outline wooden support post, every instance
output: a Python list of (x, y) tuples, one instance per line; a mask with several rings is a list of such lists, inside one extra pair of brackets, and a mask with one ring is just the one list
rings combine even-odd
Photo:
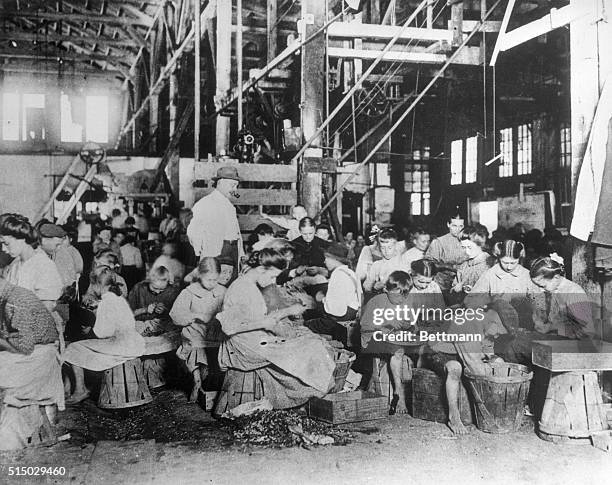
[[(200, 0), (194, 0), (194, 25), (195, 33), (194, 70), (195, 68), (194, 77), (194, 160), (199, 162), (200, 135), (201, 91), (201, 55), (200, 55), (201, 39)], [(230, 4), (230, 11), (231, 9), (231, 2)]]
[(460, 2), (453, 3), (451, 7), (451, 23), (453, 31), (453, 38), (452, 45), (457, 46), (461, 44), (463, 39), (463, 28), (462, 24), (463, 20), (463, 1), (458, 1)]
[(369, 23), (374, 24), (380, 24), (381, 19), (380, 15), (381, 13), (381, 9), (380, 0), (370, 0), (370, 16)]
[(276, 26), (277, 20), (277, 8), (278, 10), (277, 0), (267, 0), (267, 63), (271, 62), (276, 56), (277, 46), (277, 30)]
[[(306, 139), (310, 139), (317, 131), (317, 128), (322, 121), (325, 110), (324, 102), (326, 85), (324, 60), (325, 56), (325, 36), (319, 36), (302, 48), (301, 107), (301, 124), (303, 133)], [(312, 216), (317, 213), (321, 207), (322, 193), (322, 173), (303, 173), (300, 186), (300, 199), (308, 214)], [(302, 0), (302, 18), (305, 23), (303, 37), (307, 38), (325, 23), (325, 3), (318, 0)], [(322, 149), (309, 149), (303, 155), (312, 157), (322, 157)], [(314, 142), (315, 146), (321, 146), (320, 135)]]
[[(217, 7), (216, 46), (216, 95), (218, 99), (224, 99), (227, 95), (231, 87), (231, 62), (232, 58), (231, 51), (232, 15), (232, 4), (231, 0), (217, 0)], [(217, 116), (216, 123), (216, 154), (220, 155), (228, 152), (230, 143), (230, 117)]]
[[(584, 155), (600, 93), (607, 78), (611, 82), (610, 75), (612, 71), (612, 56), (606, 55), (612, 42), (612, 25), (603, 19), (602, 4), (601, 0), (572, 0), (570, 4), (591, 11), (570, 23), (571, 95), (572, 191), (574, 200), (577, 180)], [(572, 261), (572, 279), (586, 290), (588, 294), (598, 302), (601, 297), (601, 292), (594, 269), (593, 248), (591, 244), (574, 239), (574, 245)], [(604, 288), (604, 303), (609, 309), (612, 305), (612, 283), (605, 283)], [(601, 190), (610, 190), (607, 186)]]
[(236, 0), (236, 16), (237, 20), (236, 41), (235, 50), (237, 73), (238, 101), (237, 99), (237, 129), (238, 131), (242, 130), (243, 124), (243, 94), (241, 88), (243, 84), (243, 67), (242, 44), (242, 28), (243, 24), (242, 17), (242, 0)]

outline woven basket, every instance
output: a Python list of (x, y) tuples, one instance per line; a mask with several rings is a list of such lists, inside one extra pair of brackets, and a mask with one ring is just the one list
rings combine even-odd
[(336, 393), (342, 391), (349, 371), (352, 364), (355, 361), (356, 357), (354, 353), (343, 349), (334, 349), (334, 359), (336, 366), (333, 375), (335, 382), (335, 384), (330, 393)]

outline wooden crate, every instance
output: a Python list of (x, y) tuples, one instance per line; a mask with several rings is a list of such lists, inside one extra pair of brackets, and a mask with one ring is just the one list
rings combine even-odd
[(534, 341), (532, 348), (532, 360), (534, 364), (554, 372), (601, 370), (612, 370), (612, 344), (606, 342), (595, 340), (551, 340), (549, 341)]
[(308, 410), (309, 416), (332, 424), (338, 424), (365, 421), (385, 418), (388, 417), (389, 411), (388, 401), (387, 397), (364, 391), (355, 391), (351, 392), (329, 394), (321, 398), (312, 398), (308, 404)]

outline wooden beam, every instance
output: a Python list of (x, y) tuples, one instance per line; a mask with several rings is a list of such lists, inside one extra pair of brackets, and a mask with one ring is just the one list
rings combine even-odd
[[(218, 1), (217, 6), (216, 47), (216, 94), (215, 98), (217, 106), (221, 104), (222, 100), (226, 98), (231, 88), (232, 46), (231, 47), (232, 6), (230, 1)], [(230, 118), (219, 115), (216, 120), (216, 154), (220, 155), (229, 151), (230, 145)]]
[(500, 29), (494, 49), (489, 64), (491, 66), (495, 66), (496, 61), (499, 54), (500, 50), (508, 25), (516, 0), (509, 0), (506, 8)]
[(588, 13), (584, 8), (584, 4), (580, 6), (573, 4), (564, 7), (560, 9), (551, 9), (550, 13), (544, 16), (539, 19), (517, 28), (509, 32), (506, 32), (501, 41), (500, 51), (505, 51), (546, 33), (556, 29), (562, 27)]
[(94, 60), (103, 61), (109, 61), (118, 64), (122, 62), (128, 63), (129, 59), (110, 55), (110, 56), (100, 53), (85, 53), (81, 54), (57, 49), (51, 52), (44, 53), (22, 49), (2, 49), (0, 52), (0, 57), (7, 58), (35, 59), (52, 58), (59, 58), (67, 60), (80, 61), (90, 61)]
[(277, 37), (278, 33), (276, 28), (277, 18), (277, 0), (267, 0), (267, 63), (271, 62), (276, 56), (277, 46)]
[(12, 32), (8, 33), (0, 32), (0, 41), (9, 40), (28, 42), (34, 42), (42, 44), (46, 42), (69, 42), (78, 44), (85, 43), (94, 43), (117, 49), (136, 48), (139, 46), (134, 42), (126, 39), (111, 39), (103, 36), (97, 37), (92, 34), (92, 36), (68, 35), (59, 34), (51, 32), (38, 34), (25, 32)]
[(398, 41), (423, 41), (440, 42), (442, 41), (450, 43), (453, 38), (452, 32), (444, 29), (428, 29), (424, 28), (408, 27), (404, 29), (400, 26), (365, 24), (358, 24), (355, 22), (338, 22), (329, 26), (328, 34), (330, 38), (360, 38), (364, 39), (368, 38), (388, 41), (400, 32)]
[[(401, 62), (421, 64), (443, 64), (448, 59), (448, 55), (424, 52), (389, 51), (381, 58), (381, 62)], [(368, 60), (374, 60), (378, 58), (380, 50), (355, 49), (351, 49), (336, 47), (331, 47), (328, 49), (329, 57), (336, 58), (344, 58)], [(454, 64), (471, 65), (482, 65), (482, 59), (480, 47), (466, 47), (462, 51), (453, 61)]]
[(149, 27), (150, 23), (137, 19), (122, 17), (118, 17), (106, 15), (90, 14), (61, 13), (55, 12), (13, 10), (9, 11), (4, 10), (2, 15), (6, 18), (32, 18), (56, 21), (72, 21), (77, 22), (100, 23), (111, 25), (117, 25), (121, 26), (130, 25), (137, 25)]

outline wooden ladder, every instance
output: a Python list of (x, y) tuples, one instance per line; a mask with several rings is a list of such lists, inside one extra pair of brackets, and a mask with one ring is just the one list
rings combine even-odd
[(97, 172), (97, 165), (93, 164), (82, 179), (68, 202), (65, 206), (61, 214), (58, 218), (56, 222), (59, 225), (64, 224), (72, 210), (74, 209), (81, 198), (91, 185), (93, 179)]

